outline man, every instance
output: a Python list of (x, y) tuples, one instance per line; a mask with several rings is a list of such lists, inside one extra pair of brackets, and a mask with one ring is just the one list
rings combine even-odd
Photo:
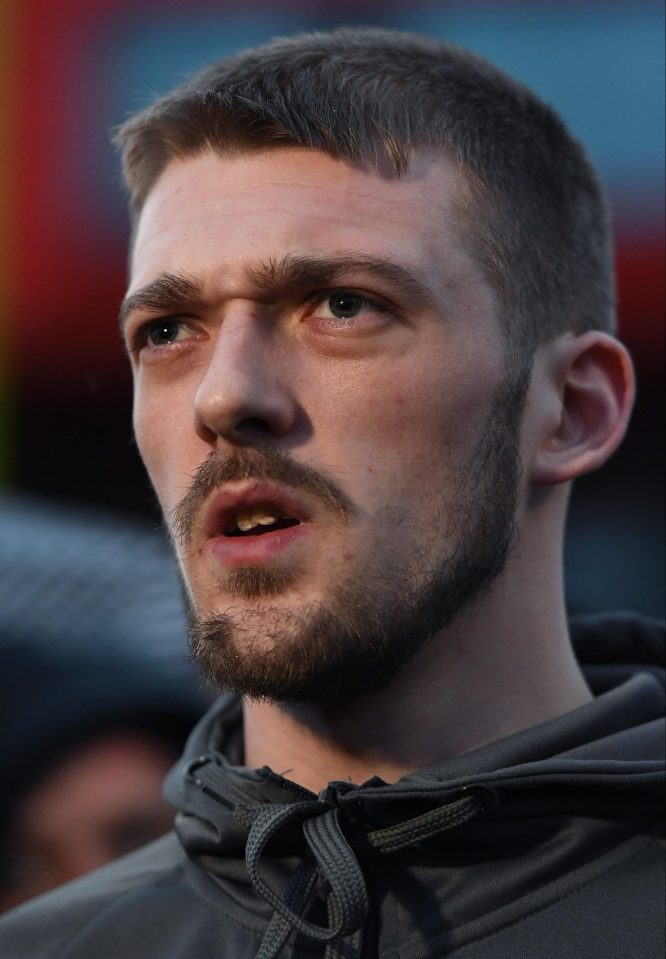
[(125, 124), (119, 133), (134, 219), (130, 282), (120, 318), (134, 372), (136, 437), (172, 533), (190, 612), (193, 649), (206, 674), (243, 699), (227, 696), (193, 733), (184, 761), (170, 774), (166, 795), (179, 810), (174, 836), (13, 914), (4, 925), (3, 955), (27, 957), (366, 957), (615, 957), (660, 955), (659, 746), (663, 697), (654, 627), (633, 621), (588, 624), (578, 639), (593, 667), (584, 674), (572, 650), (564, 610), (561, 569), (562, 535), (570, 481), (602, 464), (622, 440), (634, 395), (630, 359), (614, 336), (611, 254), (604, 201), (586, 156), (549, 107), (472, 54), (424, 39), (368, 29), (286, 39), (217, 64)]

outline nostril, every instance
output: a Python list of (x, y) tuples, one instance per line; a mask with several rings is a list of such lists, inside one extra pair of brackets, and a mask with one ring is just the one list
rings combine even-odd
[(235, 429), (236, 435), (248, 434), (255, 435), (273, 435), (273, 429), (267, 420), (259, 417), (249, 417), (241, 420), (236, 424)]

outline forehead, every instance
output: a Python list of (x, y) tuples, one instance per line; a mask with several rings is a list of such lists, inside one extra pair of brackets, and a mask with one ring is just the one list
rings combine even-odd
[(340, 255), (361, 254), (386, 258), (443, 281), (449, 287), (480, 273), (457, 239), (455, 203), (461, 189), (460, 177), (452, 161), (441, 155), (417, 154), (407, 175), (359, 168), (318, 151), (289, 147), (221, 158), (211, 152), (171, 162), (149, 194), (139, 220), (134, 247), (130, 292), (165, 270), (187, 271), (202, 277), (207, 271), (234, 273), (282, 255)]

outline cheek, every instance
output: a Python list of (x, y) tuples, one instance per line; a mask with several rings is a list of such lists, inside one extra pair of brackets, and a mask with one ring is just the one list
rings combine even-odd
[(133, 430), (138, 449), (144, 464), (154, 483), (154, 466), (159, 460), (158, 451), (161, 446), (161, 437), (160, 420), (156, 414), (155, 404), (150, 402), (140, 385), (135, 382), (133, 405)]
[(393, 368), (382, 372), (374, 370), (359, 377), (345, 377), (344, 387), (331, 381), (319, 396), (316, 418), (312, 416), (313, 434), (321, 464), (331, 469), (360, 509), (372, 513), (392, 508), (413, 495), (415, 485), (426, 481), (431, 485), (436, 471), (436, 482), (442, 483), (443, 477), (435, 468), (437, 463), (447, 464), (446, 450), (451, 442), (441, 395), (417, 377), (414, 381)]
[(392, 451), (404, 457), (414, 453), (421, 442), (448, 444), (452, 439), (450, 427), (455, 421), (455, 400), (428, 376), (407, 376), (398, 369), (389, 369), (383, 372), (375, 371), (359, 380), (346, 380), (343, 387), (329, 392), (325, 416), (336, 428), (347, 444), (365, 448), (369, 455), (379, 450)]
[[(450, 468), (465, 461), (483, 424), (491, 398), (492, 384), (489, 377), (476, 377), (471, 372), (466, 376), (440, 362), (432, 361), (407, 370), (394, 363), (382, 370), (365, 368), (362, 376), (345, 377), (344, 389), (332, 382), (326, 384), (327, 401), (315, 430), (321, 436), (328, 434), (331, 442), (326, 458), (331, 462), (353, 463), (355, 479), (365, 487), (364, 476), (369, 487), (388, 477), (395, 490), (413, 490), (415, 483), (438, 484), (444, 481)], [(333, 437), (337, 448), (332, 449)]]
[(133, 409), (133, 428), (138, 449), (163, 510), (166, 514), (174, 507), (187, 488), (192, 470), (197, 465), (196, 461), (188, 465), (194, 454), (192, 448), (196, 437), (192, 429), (186, 430), (182, 418), (177, 415), (179, 406), (174, 397), (170, 397), (168, 408), (154, 396), (148, 395), (139, 385), (135, 389)]

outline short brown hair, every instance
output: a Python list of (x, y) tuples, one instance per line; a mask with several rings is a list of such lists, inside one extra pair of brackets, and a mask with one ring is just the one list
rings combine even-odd
[(350, 28), (280, 39), (216, 63), (124, 123), (115, 134), (122, 151), (124, 176), (130, 191), (133, 220), (137, 219), (149, 191), (170, 160), (213, 150), (222, 155), (283, 145), (298, 145), (320, 150), (355, 163), (390, 163), (398, 176), (408, 169), (413, 150), (442, 149), (458, 163), (466, 189), (459, 201), (461, 241), (479, 263), (496, 292), (510, 351), (521, 366), (537, 345), (565, 331), (614, 330), (615, 314), (612, 251), (607, 208), (599, 181), (580, 143), (571, 135), (554, 111), (531, 91), (470, 51), (417, 35), (373, 29)]

